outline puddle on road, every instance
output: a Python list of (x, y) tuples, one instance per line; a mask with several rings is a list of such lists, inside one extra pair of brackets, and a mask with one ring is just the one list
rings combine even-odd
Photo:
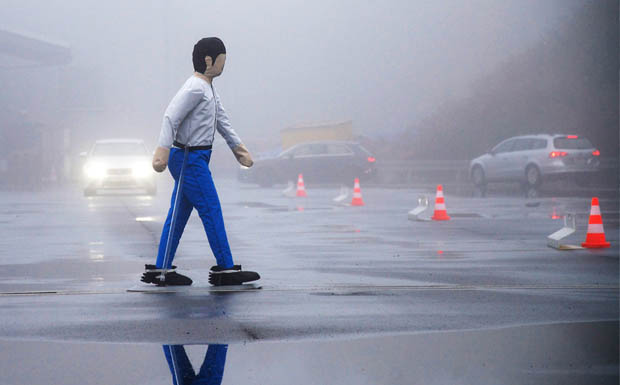
[(358, 296), (394, 296), (395, 294), (391, 292), (369, 291), (329, 291), (325, 292), (312, 292), (308, 295), (321, 296), (349, 296), (353, 297)]
[(261, 202), (240, 202), (236, 205), (246, 208), (267, 208), (286, 207), (284, 206), (279, 206), (265, 203)]
[[(87, 384), (243, 384), (334, 384), (448, 384), (457, 383), (480, 384), (517, 383), (618, 383), (618, 321), (521, 326), (477, 331), (457, 331), (379, 336), (362, 335), (331, 339), (237, 343), (193, 344), (65, 342), (0, 340), (0, 370), (4, 385), (43, 384), (83, 385)], [(253, 332), (248, 331), (248, 341), (252, 340)], [(166, 338), (157, 334), (153, 339)]]
[(43, 210), (22, 209), (8, 209), (10, 210), (5, 210), (1, 212), (0, 211), (0, 215), (19, 216), (19, 215), (43, 213)]
[(273, 212), (287, 212), (296, 211), (300, 212), (305, 211), (322, 211), (331, 210), (334, 208), (326, 207), (312, 207), (296, 206), (294, 207), (284, 207), (272, 208), (268, 209), (268, 211)]
[(275, 205), (262, 202), (238, 202), (237, 205), (246, 208), (260, 208), (265, 209), (270, 212), (278, 213), (283, 212), (291, 212), (320, 211), (333, 210), (333, 207), (306, 207), (306, 205), (301, 203), (294, 205)]
[(475, 213), (456, 213), (450, 212), (449, 215), (452, 218), (482, 218), (484, 217), (479, 214)]
[(341, 224), (335, 224), (333, 225), (327, 224), (325, 225), (320, 225), (314, 226), (313, 232), (318, 233), (358, 233), (361, 231), (359, 227), (347, 224), (339, 225)]
[[(356, 244), (360, 243), (365, 244), (385, 244), (386, 242), (382, 238), (370, 236), (356, 236), (352, 238), (348, 237), (330, 237), (325, 240), (336, 241), (342, 244)], [(391, 242), (387, 242), (388, 244)]]

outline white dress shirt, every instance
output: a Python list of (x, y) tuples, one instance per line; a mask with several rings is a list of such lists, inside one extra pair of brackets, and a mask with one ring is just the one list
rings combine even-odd
[(218, 94), (214, 86), (210, 85), (207, 81), (196, 76), (192, 75), (184, 84), (173, 98), (165, 111), (158, 144), (162, 147), (171, 148), (174, 140), (188, 146), (198, 146), (213, 145), (215, 133), (214, 127), (217, 122), (216, 129), (225, 140), (231, 149), (242, 143), (240, 138), (232, 128), (227, 114), (222, 105)]

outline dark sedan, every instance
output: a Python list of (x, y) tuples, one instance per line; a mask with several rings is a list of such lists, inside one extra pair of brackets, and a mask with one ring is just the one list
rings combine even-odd
[(324, 141), (298, 144), (286, 150), (276, 157), (260, 159), (256, 160), (254, 166), (250, 168), (242, 167), (239, 171), (239, 180), (250, 183), (257, 183), (262, 186), (270, 186), (274, 184), (297, 180), (298, 174), (303, 174), (305, 183), (326, 183), (351, 184), (354, 178), (359, 178), (363, 180), (369, 180), (376, 174), (375, 159), (373, 155), (358, 143), (341, 141)]

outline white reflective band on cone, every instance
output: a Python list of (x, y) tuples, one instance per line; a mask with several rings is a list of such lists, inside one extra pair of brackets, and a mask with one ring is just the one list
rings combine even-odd
[(435, 210), (446, 210), (446, 208), (445, 204), (441, 204), (443, 203), (440, 204), (436, 204), (435, 206)]
[(602, 224), (590, 224), (589, 223), (587, 232), (591, 234), (595, 234), (604, 233), (604, 228)]
[(591, 207), (590, 215), (601, 215), (600, 208), (600, 206), (596, 205)]

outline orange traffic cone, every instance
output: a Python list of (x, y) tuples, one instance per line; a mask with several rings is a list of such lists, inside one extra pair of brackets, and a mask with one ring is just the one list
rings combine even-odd
[(359, 180), (358, 178), (355, 178), (354, 188), (353, 197), (351, 202), (351, 206), (364, 206), (364, 203), (362, 198), (360, 185)]
[(436, 194), (435, 207), (433, 215), (431, 219), (437, 221), (441, 221), (450, 220), (450, 218), (447, 214), (444, 198), (442, 185), (438, 185)]
[(606, 248), (610, 247), (610, 243), (606, 241), (604, 231), (602, 218), (600, 210), (599, 202), (597, 197), (593, 197), (591, 203), (591, 209), (589, 219), (586, 241), (582, 243), (582, 247), (589, 248)]
[(307, 194), (305, 188), (303, 177), (304, 176), (300, 173), (298, 176), (297, 189), (296, 196), (299, 197), (307, 197)]

